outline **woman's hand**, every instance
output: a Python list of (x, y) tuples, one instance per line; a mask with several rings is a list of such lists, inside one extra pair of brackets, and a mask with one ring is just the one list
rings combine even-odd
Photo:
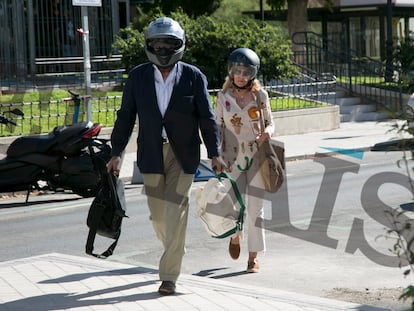
[(259, 144), (259, 145), (265, 141), (267, 141), (271, 139), (271, 134), (265, 130), (265, 131), (257, 136), (256, 139)]

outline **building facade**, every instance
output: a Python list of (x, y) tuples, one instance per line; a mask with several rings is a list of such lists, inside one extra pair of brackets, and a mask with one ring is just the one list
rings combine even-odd
[[(82, 28), (82, 20), (81, 7), (72, 5), (72, 0), (0, 0), (0, 91), (19, 87), (36, 86), (43, 80), (58, 76), (75, 76), (83, 71), (83, 35), (76, 30)], [(390, 51), (406, 39), (413, 39), (414, 27), (414, 0), (334, 0), (333, 8), (326, 8), (324, 0), (309, 0), (308, 19), (311, 29), (315, 29), (325, 38), (334, 42), (339, 49), (350, 49), (359, 57), (368, 57), (383, 61), (390, 57)], [(119, 58), (113, 56), (117, 52), (112, 50), (112, 44), (119, 29), (129, 24), (137, 3), (143, 1), (129, 0), (102, 0), (102, 7), (88, 7), (90, 53), (92, 60), (92, 72), (119, 69)], [(258, 19), (286, 21), (286, 11), (274, 12), (256, 12), (246, 12), (253, 15)]]
[[(77, 72), (82, 69), (83, 45), (83, 34), (77, 29), (82, 29), (83, 16), (81, 14), (81, 7), (72, 5), (72, 0), (0, 0), (0, 86), (4, 89), (20, 83), (33, 81), (49, 74)], [(115, 36), (119, 30), (130, 23), (130, 0), (102, 0), (102, 7), (88, 7), (89, 42), (92, 67), (103, 68), (113, 54), (112, 45)]]
[[(310, 10), (310, 15), (313, 21), (321, 21), (327, 35), (335, 32), (340, 34), (339, 40), (347, 43), (348, 47), (360, 56), (366, 56), (374, 59), (383, 60), (387, 58), (389, 49), (393, 49), (401, 43), (409, 39), (413, 39), (414, 23), (414, 0), (367, 0), (363, 1), (355, 0), (339, 0), (331, 12), (324, 9), (318, 9)], [(322, 14), (322, 19), (316, 17), (317, 14)]]
[[(369, 57), (374, 59), (383, 60), (387, 59), (387, 49), (395, 47), (400, 43), (407, 39), (413, 39), (414, 25), (414, 0), (333, 0), (333, 6), (328, 8), (325, 4), (326, 0), (309, 0), (308, 5), (308, 29), (319, 33), (328, 40), (336, 41), (340, 49), (351, 49), (354, 53), (360, 57)], [(288, 20), (286, 11), (282, 10), (277, 12), (266, 11), (260, 12), (259, 11), (245, 12), (247, 14), (252, 14), (257, 19), (284, 21)]]

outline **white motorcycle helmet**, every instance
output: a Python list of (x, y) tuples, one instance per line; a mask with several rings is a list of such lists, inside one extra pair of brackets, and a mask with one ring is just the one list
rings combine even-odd
[(145, 33), (145, 51), (149, 61), (161, 68), (166, 68), (171, 67), (176, 63), (182, 59), (185, 47), (185, 34), (178, 22), (168, 17), (161, 17), (150, 23), (150, 24)]

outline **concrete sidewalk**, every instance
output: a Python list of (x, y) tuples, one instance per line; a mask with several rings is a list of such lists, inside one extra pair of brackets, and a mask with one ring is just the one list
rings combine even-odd
[[(257, 310), (306, 311), (329, 310), (388, 310), (381, 308), (350, 303), (277, 290), (232, 283), (221, 280), (191, 275), (181, 275), (177, 283), (177, 295), (161, 298), (157, 292), (159, 283), (157, 270), (146, 267), (139, 267), (85, 256), (79, 257), (57, 254), (46, 254), (42, 256), (26, 258), (0, 263), (0, 311), (8, 311), (85, 310)], [(395, 122), (390, 121), (381, 123), (373, 122), (351, 123), (343, 123), (339, 129), (331, 131), (275, 137), (285, 144), (286, 156), (288, 160), (312, 157), (317, 153), (331, 153), (343, 149), (368, 150), (377, 143), (400, 138), (395, 131), (390, 132)], [(120, 176), (127, 180), (133, 177), (135, 156), (135, 137), (133, 137), (127, 149)], [(206, 160), (206, 153), (203, 147), (202, 158)], [(103, 135), (110, 135), (108, 129)]]
[[(396, 124), (401, 124), (401, 121), (391, 120), (380, 122), (373, 121), (365, 122), (353, 122), (341, 123), (340, 128), (330, 131), (316, 132), (294, 135), (276, 136), (273, 138), (284, 143), (285, 147), (285, 153), (287, 161), (312, 157), (317, 153), (322, 153), (329, 154), (335, 152), (331, 149), (349, 149), (368, 150), (377, 143), (388, 141), (401, 138), (401, 133), (399, 134), (393, 129)], [(136, 152), (136, 133), (134, 133), (127, 147), (120, 173), (120, 177), (127, 181), (131, 181), (135, 170)], [(8, 146), (16, 137), (2, 137), (0, 140), (0, 159), (4, 157)], [(207, 153), (204, 145), (201, 145), (201, 158), (203, 162), (208, 164)], [(101, 137), (109, 138), (112, 130), (111, 128), (103, 128), (100, 134)]]
[(133, 266), (90, 257), (78, 257), (53, 253), (40, 256), (21, 259), (0, 263), (0, 311), (87, 310), (115, 310), (152, 310), (238, 310), (316, 311), (325, 310), (330, 311), (341, 310), (378, 311), (386, 309), (309, 296), (277, 290), (237, 284), (203, 277), (188, 275), (181, 275), (177, 283), (177, 293), (173, 296), (160, 296), (157, 292), (159, 284), (157, 271), (149, 268)]
[[(336, 149), (345, 149), (345, 152), (360, 151), (366, 151), (378, 143), (399, 139), (403, 137), (410, 137), (405, 133), (398, 133), (394, 129), (397, 124), (401, 124), (402, 121), (390, 120), (381, 122), (372, 121), (368, 122), (357, 122), (341, 123), (339, 128), (334, 130), (293, 135), (275, 136), (274, 139), (283, 142), (285, 147), (285, 155), (287, 161), (313, 157), (316, 153), (329, 154), (335, 153)], [(133, 135), (127, 149), (121, 169), (120, 177), (129, 182), (137, 168), (133, 166), (136, 159), (136, 135)], [(207, 152), (202, 144), (201, 153), (201, 157), (208, 165)], [(110, 135), (109, 129), (105, 129), (104, 135)]]

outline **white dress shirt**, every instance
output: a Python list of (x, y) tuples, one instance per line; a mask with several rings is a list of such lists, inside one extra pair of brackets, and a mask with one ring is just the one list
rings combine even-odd
[[(154, 65), (154, 70), (155, 86), (158, 105), (162, 116), (164, 117), (166, 111), (172, 94), (173, 89), (178, 73), (178, 67), (176, 63), (169, 73), (166, 80), (164, 80), (160, 71), (157, 66)], [(167, 138), (166, 132), (164, 127), (162, 133), (162, 137)]]

